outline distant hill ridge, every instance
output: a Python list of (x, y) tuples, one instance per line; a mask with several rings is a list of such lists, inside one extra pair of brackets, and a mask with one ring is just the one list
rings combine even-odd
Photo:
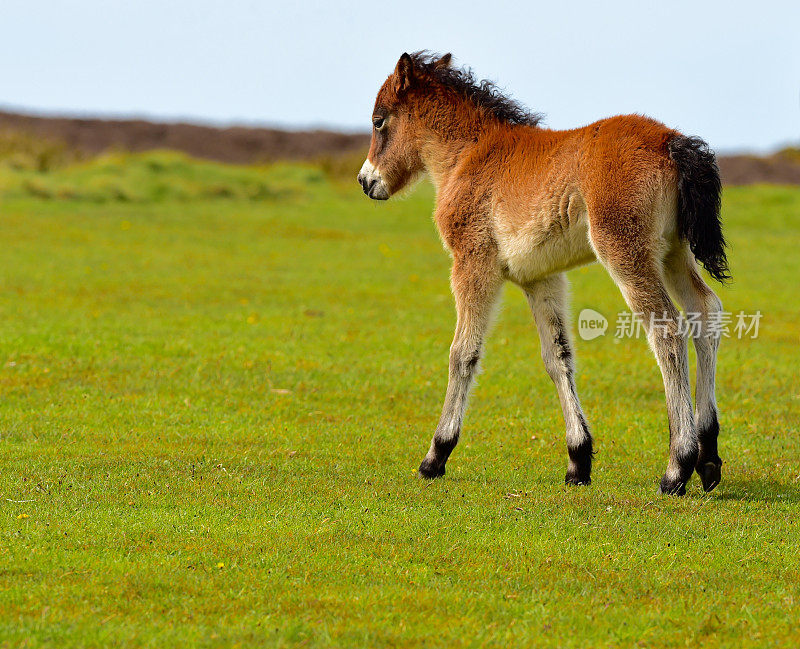
[[(133, 120), (57, 117), (45, 117), (0, 111), (0, 131), (17, 131), (62, 141), (66, 146), (87, 154), (94, 154), (113, 149), (140, 151), (156, 149), (174, 149), (199, 158), (224, 162), (245, 164), (266, 162), (274, 160), (307, 160), (366, 152), (369, 144), (369, 134), (349, 134), (325, 130), (295, 131), (243, 126), (217, 127), (185, 123), (160, 123), (137, 119)], [(735, 185), (759, 183), (800, 184), (800, 150), (788, 149), (782, 152), (763, 157), (747, 155), (719, 156), (719, 162), (723, 183)]]
[(121, 149), (134, 152), (156, 149), (170, 149), (182, 151), (196, 157), (231, 163), (256, 163), (279, 159), (296, 160), (351, 153), (362, 149), (366, 154), (370, 135), (341, 133), (323, 130), (303, 131), (289, 131), (267, 128), (245, 127), (216, 127), (185, 123), (159, 123), (136, 119), (130, 120), (34, 116), (0, 111), (0, 130), (20, 131), (37, 136), (56, 139), (83, 153), (94, 154), (111, 149)]

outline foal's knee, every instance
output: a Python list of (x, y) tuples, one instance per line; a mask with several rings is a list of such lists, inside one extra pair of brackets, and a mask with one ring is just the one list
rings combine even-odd
[(541, 343), (541, 355), (545, 369), (552, 380), (556, 382), (564, 376), (572, 373), (573, 369), (573, 354), (569, 342), (563, 332), (559, 332), (550, 344)]
[(459, 376), (466, 378), (470, 376), (477, 371), (481, 356), (480, 346), (475, 344), (459, 343), (455, 343), (451, 346), (450, 355), (450, 367), (453, 372)]

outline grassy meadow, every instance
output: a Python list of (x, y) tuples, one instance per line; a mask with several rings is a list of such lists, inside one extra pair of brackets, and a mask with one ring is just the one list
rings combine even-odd
[[(726, 188), (724, 214), (734, 283), (718, 291), (728, 311), (762, 312), (758, 339), (726, 339), (721, 346), (718, 385), (724, 482), (708, 496), (694, 477), (684, 499), (655, 494), (667, 457), (667, 425), (661, 376), (644, 339), (616, 341), (612, 333), (588, 342), (576, 338), (579, 391), (597, 442), (592, 486), (565, 488), (566, 452), (558, 396), (540, 362), (536, 333), (520, 290), (508, 285), (459, 444), (444, 479), (429, 484), (414, 477), (439, 416), (454, 318), (448, 282), (449, 262), (431, 222), (433, 190), (424, 183), (406, 198), (379, 204), (365, 199), (353, 178), (333, 164), (232, 167), (160, 152), (139, 155), (117, 154), (54, 165), (20, 161), (0, 167), (0, 224), (4, 247), (0, 270), (0, 647), (208, 646), (479, 647), (740, 647), (800, 645), (800, 400), (797, 284), (800, 276), (800, 187)], [(612, 281), (597, 265), (571, 271), (573, 320), (587, 306), (612, 319), (626, 307)]]

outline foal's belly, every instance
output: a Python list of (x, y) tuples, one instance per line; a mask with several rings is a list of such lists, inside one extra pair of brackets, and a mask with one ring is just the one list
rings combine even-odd
[(495, 213), (495, 233), (497, 238), (499, 257), (506, 278), (520, 285), (529, 284), (543, 278), (597, 260), (589, 241), (588, 222), (585, 206), (582, 201), (560, 201), (549, 209), (536, 211), (528, 218), (521, 221), (501, 212)]

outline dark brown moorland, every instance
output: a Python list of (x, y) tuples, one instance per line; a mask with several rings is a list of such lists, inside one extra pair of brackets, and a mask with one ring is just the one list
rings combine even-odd
[(301, 160), (350, 153), (368, 148), (370, 135), (342, 133), (322, 130), (304, 131), (287, 131), (278, 129), (234, 126), (226, 128), (184, 123), (160, 123), (141, 120), (111, 120), (88, 118), (44, 117), (0, 111), (0, 131), (13, 131), (63, 142), (68, 148), (91, 155), (114, 149), (135, 152), (157, 149), (170, 149), (184, 152), (195, 157), (230, 163), (246, 164), (269, 162), (275, 160)]
[[(295, 131), (243, 126), (217, 127), (183, 123), (161, 123), (142, 120), (110, 120), (90, 118), (47, 117), (0, 111), (0, 131), (13, 131), (56, 140), (83, 154), (91, 155), (110, 150), (142, 151), (156, 149), (169, 149), (181, 151), (196, 157), (230, 163), (262, 163), (277, 160), (307, 160), (366, 152), (369, 142), (369, 134), (350, 134), (325, 130)], [(784, 184), (800, 184), (800, 150), (787, 149), (769, 156), (735, 155), (718, 157), (723, 183), (730, 185), (763, 183)]]

